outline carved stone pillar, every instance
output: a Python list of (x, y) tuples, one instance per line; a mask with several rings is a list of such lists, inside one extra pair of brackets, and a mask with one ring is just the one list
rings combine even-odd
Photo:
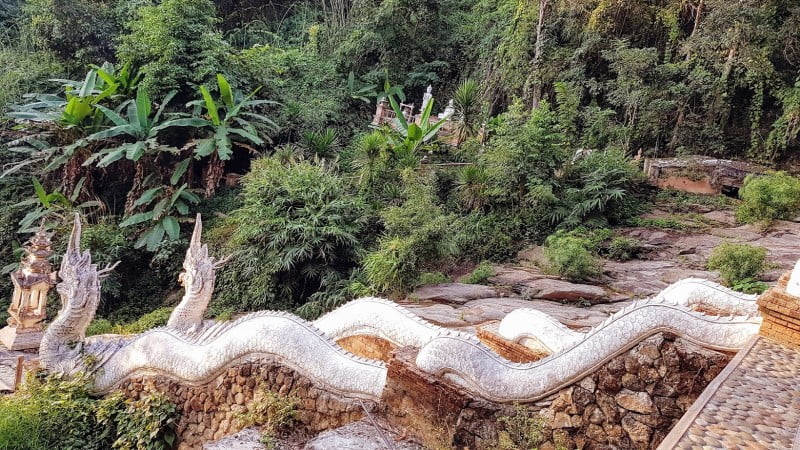
[(10, 316), (8, 320), (8, 325), (0, 331), (0, 343), (10, 350), (38, 349), (42, 336), (42, 323), (46, 317), (46, 307), (48, 290), (55, 284), (56, 276), (48, 260), (51, 253), (51, 242), (46, 232), (41, 228), (24, 247), (25, 255), (22, 259), (20, 268), (11, 274), (14, 290), (8, 311)]

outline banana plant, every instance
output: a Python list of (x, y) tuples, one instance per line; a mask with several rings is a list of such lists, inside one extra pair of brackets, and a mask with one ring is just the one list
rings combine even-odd
[(10, 117), (38, 122), (44, 122), (55, 123), (67, 129), (77, 129), (87, 133), (99, 128), (103, 122), (103, 115), (96, 107), (98, 103), (116, 93), (118, 86), (113, 84), (107, 84), (103, 79), (98, 80), (98, 71), (92, 68), (87, 74), (83, 81), (52, 79), (48, 81), (61, 83), (65, 88), (63, 97), (56, 95), (35, 93), (27, 94), (23, 97), (35, 100), (25, 105), (11, 107), (11, 111), (6, 114)]
[(143, 74), (133, 68), (130, 63), (126, 63), (118, 71), (113, 64), (106, 62), (101, 66), (92, 65), (91, 67), (96, 70), (99, 77), (110, 86), (116, 86), (115, 94), (124, 98), (131, 98), (137, 91), (138, 86)]
[(32, 182), (36, 196), (13, 205), (16, 207), (29, 209), (28, 213), (20, 220), (18, 233), (28, 233), (36, 231), (37, 224), (41, 222), (45, 229), (52, 229), (56, 224), (47, 221), (53, 218), (60, 222), (66, 217), (65, 213), (72, 211), (81, 211), (90, 208), (101, 206), (100, 202), (94, 200), (75, 205), (85, 180), (83, 177), (77, 184), (71, 195), (67, 197), (58, 191), (47, 192), (41, 183), (36, 177), (32, 177)]
[[(176, 91), (169, 92), (153, 115), (150, 98), (144, 89), (138, 89), (135, 100), (122, 105), (127, 107), (125, 118), (117, 111), (112, 110), (101, 105), (96, 106), (113, 124), (110, 128), (94, 133), (86, 138), (87, 142), (121, 137), (133, 142), (125, 142), (119, 145), (105, 148), (87, 158), (82, 165), (86, 166), (94, 164), (101, 168), (106, 167), (123, 158), (137, 162), (145, 155), (163, 152), (178, 154), (177, 148), (160, 143), (157, 138), (159, 133), (168, 128), (178, 126), (204, 126), (204, 121), (194, 118), (181, 118), (162, 121), (162, 116), (167, 105), (174, 96)], [(176, 178), (180, 178), (184, 173), (180, 173)], [(183, 171), (189, 166), (186, 164)]]
[(240, 91), (234, 91), (223, 75), (217, 73), (217, 82), (220, 99), (216, 100), (204, 85), (199, 88), (202, 99), (191, 102), (186, 106), (200, 107), (205, 111), (204, 124), (211, 132), (210, 136), (197, 141), (195, 156), (199, 159), (216, 153), (220, 160), (225, 161), (231, 159), (233, 143), (237, 143), (246, 147), (250, 144), (261, 146), (266, 142), (261, 138), (257, 126), (275, 130), (279, 127), (271, 120), (263, 115), (249, 111), (256, 106), (270, 104), (274, 105), (279, 103), (273, 101), (252, 99), (259, 89), (255, 90), (245, 97)]
[(348, 96), (353, 99), (362, 101), (368, 104), (372, 103), (372, 99), (378, 97), (378, 93), (376, 91), (377, 85), (362, 84), (356, 80), (354, 72), (350, 70), (347, 80), (346, 87)]
[(180, 232), (180, 218), (188, 214), (190, 206), (200, 202), (200, 198), (189, 189), (186, 183), (177, 188), (170, 186), (159, 186), (148, 189), (135, 201), (134, 206), (139, 207), (149, 207), (149, 210), (131, 215), (120, 223), (119, 227), (128, 227), (140, 224), (144, 224), (148, 226), (135, 243), (136, 248), (146, 247), (148, 251), (156, 250), (165, 237), (171, 240), (179, 239)]
[(254, 152), (253, 145), (260, 146), (266, 142), (260, 135), (259, 128), (265, 131), (278, 129), (277, 125), (267, 117), (251, 110), (260, 105), (277, 105), (274, 101), (253, 99), (259, 88), (245, 96), (240, 91), (234, 91), (223, 75), (217, 73), (217, 80), (219, 99), (215, 99), (205, 86), (200, 86), (201, 99), (191, 102), (186, 106), (193, 106), (196, 110), (196, 116), (205, 111), (199, 119), (203, 121), (203, 125), (209, 132), (208, 136), (197, 140), (194, 152), (195, 159), (211, 157), (202, 174), (205, 186), (205, 194), (208, 198), (214, 193), (224, 173), (224, 163), (232, 157), (234, 144)]
[(395, 123), (395, 127), (397, 131), (403, 139), (401, 143), (394, 139), (390, 139), (395, 146), (400, 145), (412, 153), (416, 153), (420, 146), (427, 143), (434, 138), (445, 123), (447, 119), (441, 119), (435, 123), (431, 123), (430, 117), (434, 102), (434, 98), (429, 100), (426, 105), (420, 116), (419, 124), (413, 122), (409, 123), (404, 116), (402, 111), (394, 95), (388, 95), (389, 102), (394, 111), (396, 116)]

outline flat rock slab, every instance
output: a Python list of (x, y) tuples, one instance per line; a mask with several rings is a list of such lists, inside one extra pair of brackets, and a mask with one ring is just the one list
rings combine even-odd
[(388, 448), (400, 450), (422, 450), (424, 447), (408, 442), (400, 440), (396, 432), (384, 428), (378, 429), (368, 421), (360, 420), (332, 430), (326, 431), (306, 443), (303, 450), (384, 450)]
[(494, 275), (489, 278), (489, 282), (496, 285), (513, 287), (541, 279), (552, 279), (557, 278), (542, 273), (540, 269), (535, 267), (531, 268), (525, 267), (509, 267), (497, 265), (493, 266)]
[(263, 450), (267, 448), (261, 442), (262, 435), (260, 431), (257, 427), (249, 427), (233, 435), (225, 437), (216, 441), (204, 444), (202, 450)]
[(501, 320), (511, 311), (522, 308), (531, 308), (547, 313), (567, 326), (576, 329), (584, 329), (593, 327), (601, 323), (611, 314), (623, 308), (629, 302), (621, 302), (610, 304), (601, 304), (586, 308), (575, 307), (556, 302), (543, 300), (527, 300), (517, 297), (498, 297), (473, 300), (463, 305), (456, 305), (409, 303), (402, 304), (416, 315), (426, 320), (442, 327), (474, 332), (474, 326)]
[(533, 298), (569, 302), (584, 300), (594, 303), (600, 303), (608, 300), (608, 295), (604, 289), (598, 286), (574, 283), (562, 280), (552, 279), (539, 279), (523, 283), (523, 291)]
[(449, 303), (462, 304), (472, 300), (498, 296), (495, 289), (487, 286), (461, 283), (443, 283), (445, 284), (428, 285), (420, 287), (410, 294), (408, 298), (420, 301), (432, 301)]

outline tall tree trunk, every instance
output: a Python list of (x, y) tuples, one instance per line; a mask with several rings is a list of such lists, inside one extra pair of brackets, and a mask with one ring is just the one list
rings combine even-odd
[(203, 176), (203, 180), (205, 187), (205, 194), (206, 198), (213, 196), (221, 180), (224, 173), (225, 161), (221, 160), (216, 152), (212, 154), (208, 163), (204, 170)]
[(145, 176), (145, 169), (144, 158), (140, 158), (135, 164), (135, 171), (132, 186), (127, 195), (125, 207), (125, 213), (130, 214), (135, 208), (134, 204), (141, 195), (143, 191), (143, 183)]
[[(544, 47), (544, 25), (547, 12), (547, 8), (549, 4), (549, 0), (539, 0), (538, 20), (536, 30), (536, 41), (534, 47), (534, 54), (531, 62), (532, 70), (537, 78), (541, 75), (538, 72)], [(537, 108), (541, 100), (543, 93), (542, 79), (536, 79), (532, 91), (532, 105), (533, 109)]]
[(721, 125), (724, 124), (722, 118), (727, 116), (727, 114), (719, 114), (720, 110), (722, 109), (723, 97), (727, 92), (727, 88), (728, 80), (733, 68), (733, 66), (738, 49), (738, 37), (731, 46), (719, 80), (719, 86), (716, 91), (715, 97), (708, 117), (708, 123), (717, 122)]
[[(685, 111), (688, 105), (688, 98), (680, 104), (675, 124), (673, 128), (670, 141), (667, 146), (669, 151), (673, 151), (677, 147), (679, 132), (680, 128), (685, 120)], [(694, 25), (691, 33), (687, 40), (690, 41), (695, 36), (699, 29), (704, 10), (704, 0), (699, 0), (695, 10)], [(691, 47), (687, 47), (684, 61), (688, 63), (691, 59), (692, 55)]]

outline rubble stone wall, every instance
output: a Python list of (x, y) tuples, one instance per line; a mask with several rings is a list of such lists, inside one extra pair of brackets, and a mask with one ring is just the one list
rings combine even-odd
[(264, 358), (232, 366), (206, 384), (199, 386), (191, 386), (156, 375), (139, 376), (126, 380), (119, 388), (128, 398), (135, 398), (156, 391), (165, 393), (171, 401), (177, 404), (181, 415), (178, 425), (179, 449), (200, 449), (203, 443), (237, 432), (240, 428), (236, 418), (238, 414), (245, 412), (252, 406), (255, 393), (261, 386), (277, 394), (297, 397), (300, 401), (296, 426), (311, 434), (338, 427), (363, 417), (362, 403), (370, 412), (376, 409), (376, 402), (348, 398), (315, 385), (310, 380), (291, 369)]
[[(521, 405), (541, 416), (546, 442), (541, 448), (552, 448), (556, 439), (572, 448), (599, 449), (603, 448), (646, 449), (655, 448), (710, 382), (732, 358), (732, 354), (704, 349), (674, 335), (661, 333), (648, 338), (630, 350), (614, 358), (590, 375), (537, 402)], [(496, 444), (505, 422), (501, 418), (514, 415), (514, 406), (473, 398), (460, 387), (439, 377), (419, 371), (414, 364), (415, 349), (402, 348), (395, 352), (395, 358), (390, 362), (388, 381), (382, 400), (391, 422), (399, 426), (420, 431), (420, 439), (433, 446), (451, 439), (454, 445), (472, 448), (488, 448)]]

